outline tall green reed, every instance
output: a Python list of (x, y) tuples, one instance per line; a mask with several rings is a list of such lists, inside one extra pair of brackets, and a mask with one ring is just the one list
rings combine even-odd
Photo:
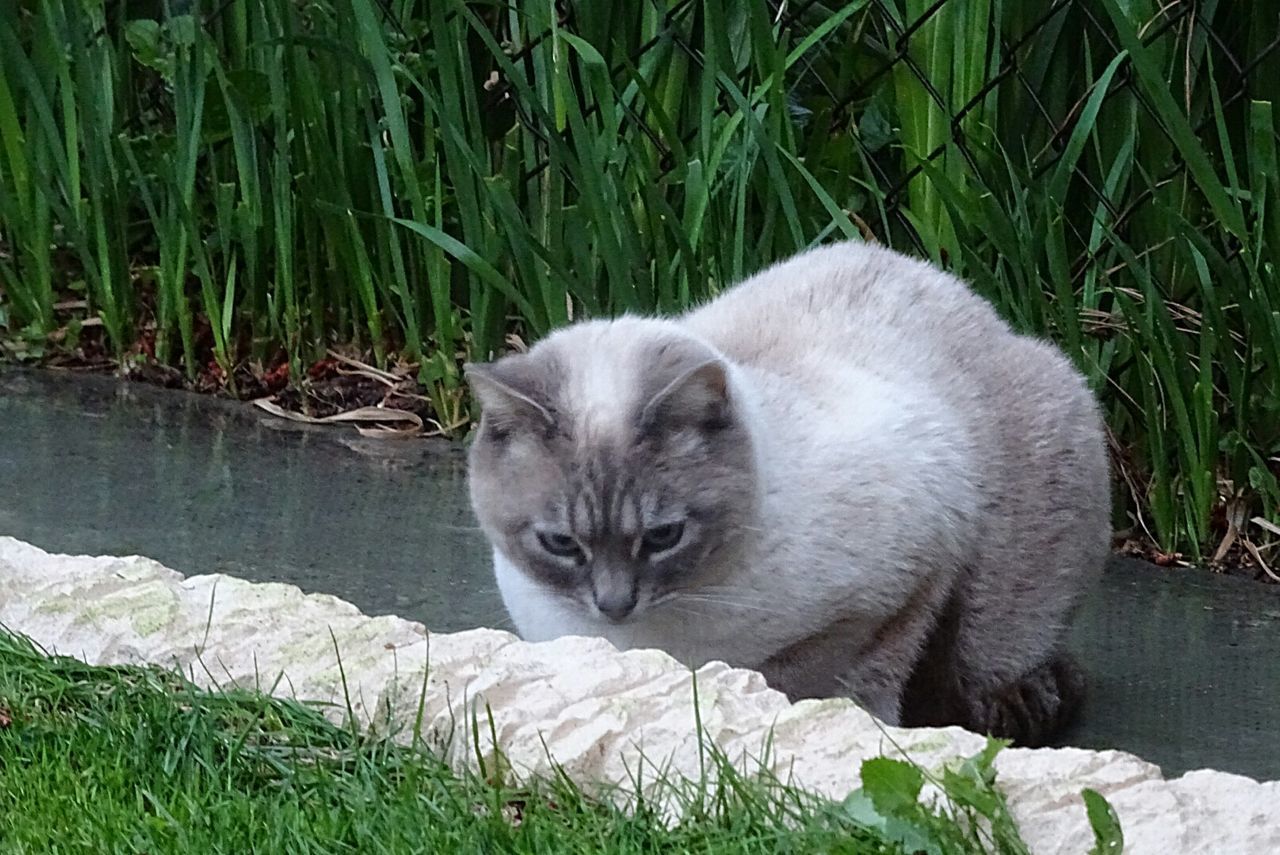
[(67, 322), (59, 301), (82, 294), (119, 355), (153, 334), (156, 356), (195, 375), (215, 364), (228, 379), (245, 363), (288, 360), (295, 378), (336, 343), (361, 346), (378, 362), (414, 363), (445, 424), (462, 415), (459, 363), (500, 353), (512, 332), (529, 341), (574, 318), (626, 311), (678, 311), (780, 257), (824, 239), (868, 237), (931, 257), (971, 280), (1020, 329), (1059, 340), (1099, 390), (1116, 443), (1124, 512), (1167, 550), (1212, 551), (1226, 501), (1280, 516), (1280, 381), (1276, 121), (1269, 89), (1256, 76), (1277, 67), (1255, 6), (1076, 0), (1031, 4), (999, 0), (852, 0), (790, 4), (693, 0), (475, 3), (466, 0), (172, 1), (132, 18), (118, 3), (43, 0), (6, 6), (0, 28), (0, 317), (9, 329), (40, 338)]

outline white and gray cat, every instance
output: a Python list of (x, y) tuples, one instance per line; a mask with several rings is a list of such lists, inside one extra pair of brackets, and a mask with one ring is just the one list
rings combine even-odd
[(1018, 335), (960, 281), (928, 265), (875, 246), (848, 243), (811, 250), (764, 271), (682, 317), (583, 322), (554, 333), (525, 353), (466, 369), (484, 414), (469, 457), (473, 509), (493, 545), (496, 581), (519, 634), (531, 641), (567, 635), (603, 636), (621, 648), (660, 648), (693, 667), (714, 659), (757, 670), (791, 698), (850, 696), (888, 724), (957, 724), (1029, 744), (1042, 744), (1073, 712), (1084, 681), (1061, 647), (1064, 631), (1081, 588), (1104, 561), (1109, 542), (1109, 487), (1103, 428), (1093, 395), (1066, 357), (1044, 342)]

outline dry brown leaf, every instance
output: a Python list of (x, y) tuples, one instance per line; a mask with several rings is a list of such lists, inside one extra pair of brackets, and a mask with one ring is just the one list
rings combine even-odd
[(363, 437), (378, 439), (410, 439), (441, 435), (436, 431), (426, 432), (420, 427), (397, 428), (383, 427), (363, 427), (357, 426), (356, 430)]
[(1245, 548), (1259, 565), (1266, 575), (1276, 582), (1280, 582), (1280, 575), (1277, 575), (1269, 566), (1263, 558), (1258, 548), (1248, 540), (1246, 539), (1242, 541)]
[(345, 356), (329, 348), (327, 352), (329, 356), (337, 361), (355, 369), (355, 373), (365, 376), (393, 387), (403, 383), (406, 378), (381, 369), (350, 357)]
[(323, 417), (315, 417), (287, 410), (274, 403), (270, 398), (261, 398), (251, 402), (256, 406), (273, 415), (290, 420), (311, 424), (359, 423), (364, 422), (406, 422), (415, 425), (420, 431), (423, 427), (423, 419), (415, 413), (391, 408), (368, 406)]
[(1211, 561), (1216, 564), (1222, 561), (1226, 556), (1237, 539), (1238, 535), (1238, 531), (1233, 520), (1229, 520), (1227, 531), (1217, 549), (1212, 556)]
[(1244, 522), (1245, 508), (1244, 503), (1234, 498), (1227, 502), (1226, 509), (1227, 530), (1220, 544), (1211, 559), (1213, 563), (1221, 562), (1226, 556), (1237, 540)]
[(1251, 518), (1250, 522), (1269, 532), (1280, 536), (1280, 526), (1279, 526), (1260, 516)]

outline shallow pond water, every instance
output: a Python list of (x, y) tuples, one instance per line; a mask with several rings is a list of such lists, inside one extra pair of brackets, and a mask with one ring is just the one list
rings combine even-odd
[(0, 374), (0, 484), (8, 485), (0, 502), (0, 531), (50, 550), (73, 553), (145, 555), (186, 574), (223, 572), (255, 581), (282, 581), (340, 596), (372, 614), (395, 613), (446, 631), (503, 623), (506, 616), (491, 580), (483, 538), (475, 529), (466, 496), (464, 457), (459, 446), (445, 442), (364, 439), (351, 428), (316, 427), (277, 419), (249, 405), (104, 378), (23, 372)]
[[(490, 574), (487, 548), (468, 510), (462, 449), (445, 442), (363, 439), (351, 428), (320, 428), (284, 422), (246, 405), (95, 377), (9, 370), (0, 375), (0, 532), (56, 552), (147, 555), (184, 573), (222, 572), (257, 581), (281, 581), (348, 599), (369, 614), (392, 613), (421, 621), (436, 631), (509, 626)], [(1087, 598), (1071, 635), (1071, 647), (1092, 675), (1090, 693), (1081, 721), (1065, 738), (1070, 745), (1128, 750), (1161, 765), (1168, 774), (1207, 766), (1269, 779), (1280, 779), (1280, 746), (1273, 714), (1280, 697), (1280, 589), (1251, 582), (1115, 559)]]

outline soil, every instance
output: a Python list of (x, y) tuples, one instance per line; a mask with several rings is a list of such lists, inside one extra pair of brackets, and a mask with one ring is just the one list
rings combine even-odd
[[(309, 421), (378, 408), (415, 414), (424, 435), (454, 435), (466, 429), (467, 424), (447, 423), (434, 412), (427, 387), (416, 380), (416, 366), (397, 359), (384, 368), (374, 367), (358, 349), (333, 350), (324, 358), (304, 366), (295, 380), (283, 351), (264, 361), (242, 361), (234, 366), (230, 377), (212, 356), (212, 347), (199, 347), (205, 352), (203, 362), (190, 377), (183, 369), (157, 360), (154, 333), (144, 329), (135, 345), (120, 361), (111, 356), (101, 327), (86, 326), (77, 331), (74, 343), (58, 335), (50, 337), (55, 351), (27, 350), (14, 343), (0, 342), (0, 362), (7, 357), (26, 364), (99, 374), (112, 374), (133, 381), (245, 401), (265, 401)], [(196, 329), (198, 346), (208, 337), (207, 329)], [(392, 416), (386, 422), (403, 429), (404, 420)], [(367, 416), (360, 419), (363, 424), (377, 424), (377, 417)]]
[(1268, 584), (1279, 584), (1280, 580), (1267, 572), (1241, 542), (1233, 543), (1220, 559), (1194, 562), (1181, 553), (1163, 551), (1148, 536), (1122, 533), (1113, 540), (1113, 551), (1117, 554), (1138, 559), (1162, 567), (1201, 568), (1212, 573), (1248, 579)]

